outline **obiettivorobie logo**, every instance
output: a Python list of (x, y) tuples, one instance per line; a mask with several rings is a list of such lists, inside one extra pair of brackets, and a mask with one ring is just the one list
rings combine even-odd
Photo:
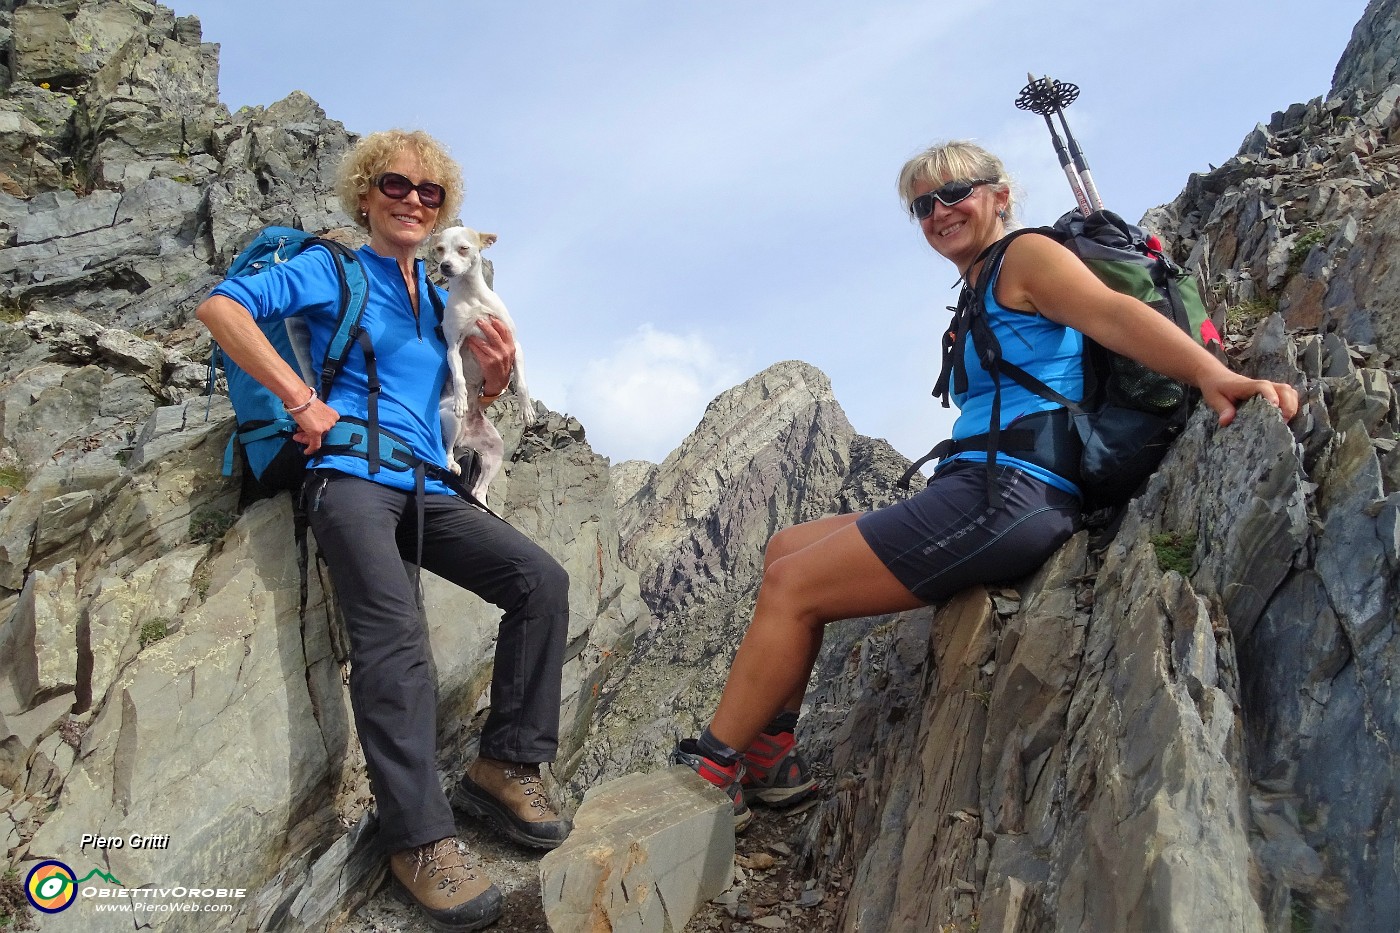
[(25, 893), (30, 904), (43, 913), (57, 913), (71, 906), (78, 897), (78, 886), (97, 876), (108, 883), (121, 887), (121, 882), (113, 876), (95, 868), (79, 880), (68, 865), (58, 860), (46, 860), (35, 866), (26, 877)]
[(114, 875), (95, 867), (80, 879), (67, 863), (48, 858), (32, 867), (27, 874), (24, 887), (27, 900), (38, 911), (49, 914), (60, 913), (80, 901), (85, 905), (80, 911), (131, 913), (177, 912), (232, 913), (238, 908), (235, 902), (248, 896), (245, 888), (179, 884), (172, 885), (148, 884), (129, 889)]

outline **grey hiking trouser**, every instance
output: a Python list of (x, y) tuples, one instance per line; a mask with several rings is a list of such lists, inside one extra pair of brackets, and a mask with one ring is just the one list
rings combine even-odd
[[(418, 543), (415, 494), (323, 468), (310, 473), (304, 492), (310, 526), (328, 566), (350, 643), (352, 708), (379, 812), (381, 837), (389, 853), (456, 834), (453, 814), (436, 772), (437, 689), (426, 626), (418, 608), (412, 564)], [(495, 653), (489, 712), (480, 740), (481, 755), (524, 764), (552, 761), (557, 751), (563, 657), (568, 627), (568, 575), (546, 551), (506, 522), (451, 495), (426, 494), (422, 567), (482, 597), (503, 610)]]

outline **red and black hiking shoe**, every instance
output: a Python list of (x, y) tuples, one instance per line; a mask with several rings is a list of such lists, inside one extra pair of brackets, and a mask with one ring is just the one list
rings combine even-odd
[(808, 798), (818, 786), (797, 748), (796, 738), (792, 732), (783, 732), (776, 735), (760, 734), (745, 753), (742, 760), (745, 770), (741, 780), (743, 790), (748, 797), (773, 807), (787, 807), (795, 805)]
[(736, 834), (746, 829), (752, 817), (752, 812), (746, 804), (742, 784), (745, 768), (741, 760), (729, 765), (722, 765), (705, 756), (694, 739), (683, 739), (669, 755), (669, 762), (691, 768), (707, 781), (725, 791), (733, 802), (734, 820), (734, 830)]

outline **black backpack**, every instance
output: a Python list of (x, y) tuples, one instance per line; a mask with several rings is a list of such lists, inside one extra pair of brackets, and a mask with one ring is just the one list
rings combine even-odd
[[(986, 249), (977, 282), (963, 285), (951, 325), (942, 340), (942, 367), (933, 393), (948, 408), (950, 391), (966, 392), (964, 341), (970, 337), (980, 366), (994, 374), (995, 393), (988, 432), (959, 440), (945, 440), (912, 466), (899, 481), (904, 488), (923, 463), (969, 449), (987, 451), (989, 504), (998, 508), (1003, 503), (992, 473), (998, 450), (1039, 465), (1077, 484), (1084, 494), (1086, 511), (1119, 506), (1129, 500), (1152, 474), (1183, 427), (1200, 395), (1194, 388), (1157, 373), (1084, 337), (1085, 398), (1077, 403), (1050, 388), (1032, 374), (1002, 358), (1001, 348), (985, 317), (985, 296), (1011, 242), (1020, 235), (1046, 235), (1070, 248), (1107, 286), (1146, 302), (1203, 345), (1219, 347), (1221, 340), (1205, 309), (1196, 279), (1165, 257), (1158, 242), (1108, 210), (1085, 215), (1072, 210), (1051, 227), (1017, 229)], [(1000, 431), (1000, 389), (1003, 376), (1062, 408), (1027, 416)]]

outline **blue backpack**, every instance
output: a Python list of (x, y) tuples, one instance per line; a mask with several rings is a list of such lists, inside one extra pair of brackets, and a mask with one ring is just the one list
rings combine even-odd
[[(418, 514), (416, 567), (422, 565), (424, 517), (424, 484), (427, 477), (440, 480), (480, 509), (494, 515), (469, 491), (476, 464), (474, 451), (463, 465), (462, 477), (420, 459), (402, 439), (379, 427), (377, 412), (380, 389), (373, 346), (360, 324), (368, 295), (369, 279), (358, 256), (345, 245), (289, 227), (269, 226), (260, 231), (232, 262), (225, 278), (254, 275), (316, 246), (326, 249), (333, 258), (341, 293), (337, 323), (319, 372), (311, 361), (309, 328), (298, 316), (258, 326), (286, 363), (297, 370), (323, 401), (330, 398), (332, 383), (343, 368), (353, 343), (361, 346), (369, 387), (367, 419), (343, 416), (322, 440), (322, 450), (361, 457), (368, 462), (371, 475), (382, 468), (414, 473)], [(212, 397), (217, 367), (222, 364), (238, 424), (224, 452), (223, 475), (232, 475), (235, 446), (243, 448), (249, 471), (259, 484), (270, 490), (298, 490), (304, 478), (307, 459), (301, 444), (291, 439), (298, 427), (277, 396), (242, 369), (213, 344), (209, 370), (209, 392)], [(294, 534), (297, 542), (301, 611), (306, 608), (308, 552), (306, 542), (307, 518), (299, 496), (294, 496)], [(444, 307), (436, 288), (427, 289), (440, 331)], [(421, 585), (417, 597), (422, 606)]]
[[(368, 293), (368, 278), (358, 256), (346, 246), (290, 227), (270, 226), (263, 229), (232, 261), (227, 278), (257, 274), (314, 246), (326, 249), (334, 260), (340, 285), (341, 303), (336, 329), (319, 372), (311, 361), (309, 332), (304, 321), (297, 317), (260, 325), (265, 336), (286, 362), (303, 375), (308, 385), (316, 385), (320, 398), (328, 399), (332, 383), (343, 367), (352, 344), (360, 341), (368, 357), (371, 353), (359, 324)], [(296, 489), (302, 481), (307, 460), (301, 445), (291, 439), (297, 428), (294, 418), (287, 414), (280, 399), (237, 365), (215, 343), (210, 354), (210, 388), (220, 364), (226, 375), (228, 396), (236, 413), (237, 427), (226, 448), (222, 474), (231, 476), (235, 446), (242, 447), (251, 475), (268, 490)]]
[[(368, 277), (358, 256), (343, 244), (288, 227), (270, 226), (264, 229), (234, 258), (226, 277), (254, 275), (316, 246), (327, 249), (334, 261), (340, 289), (340, 305), (335, 330), (319, 370), (311, 361), (309, 329), (299, 316), (259, 325), (267, 339), (289, 365), (299, 372), (308, 385), (315, 385), (322, 401), (330, 398), (332, 383), (342, 370), (353, 345), (360, 346), (368, 381), (367, 418), (344, 417), (323, 437), (322, 450), (366, 459), (371, 475), (383, 468), (398, 472), (412, 472), (420, 492), (426, 479), (438, 479), (468, 501), (483, 507), (468, 490), (478, 464), (474, 452), (463, 453), (461, 476), (419, 459), (407, 443), (378, 425), (379, 384), (374, 350), (367, 333), (360, 326), (369, 288)], [(210, 395), (220, 362), (226, 374), (228, 392), (238, 423), (225, 451), (223, 475), (232, 475), (235, 447), (242, 447), (251, 475), (265, 490), (297, 490), (304, 477), (307, 458), (301, 445), (291, 438), (298, 427), (276, 396), (213, 345), (209, 376)], [(436, 288), (427, 289), (440, 331), (444, 305)]]

